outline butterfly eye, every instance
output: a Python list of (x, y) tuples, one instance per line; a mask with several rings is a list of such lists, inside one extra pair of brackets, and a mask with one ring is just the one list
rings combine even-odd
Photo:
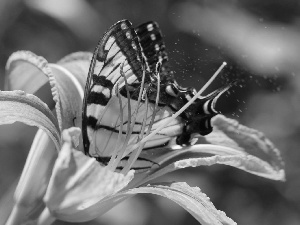
[(166, 92), (170, 95), (174, 97), (177, 97), (178, 96), (178, 92), (175, 87), (175, 90), (173, 85), (167, 85), (165, 91), (166, 89)]

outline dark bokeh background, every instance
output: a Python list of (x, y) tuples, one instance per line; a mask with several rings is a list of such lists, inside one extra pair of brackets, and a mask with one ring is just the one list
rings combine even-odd
[[(165, 36), (166, 45), (169, 50), (170, 63), (178, 81), (183, 86), (193, 86), (198, 89), (204, 84), (224, 60), (229, 64), (208, 91), (212, 90), (231, 80), (239, 80), (238, 85), (231, 89), (230, 93), (220, 99), (216, 107), (229, 117), (238, 119), (241, 123), (262, 131), (276, 144), (281, 151), (286, 164), (287, 181), (283, 183), (268, 180), (225, 166), (203, 167), (183, 170), (164, 177), (168, 181), (176, 180), (188, 182), (192, 186), (199, 186), (211, 199), (217, 208), (223, 211), (239, 224), (251, 225), (256, 224), (268, 225), (277, 224), (300, 225), (300, 154), (299, 150), (300, 132), (300, 17), (300, 2), (296, 0), (267, 0), (263, 1), (253, 0), (241, 0), (215, 1), (211, 0), (185, 1), (170, 0), (166, 1), (134, 0), (130, 1), (116, 0), (105, 1), (97, 0), (29, 0), (25, 1), (15, 0), (1, 0), (0, 8), (0, 88), (3, 89), (5, 63), (10, 54), (17, 50), (29, 50), (44, 57), (50, 62), (55, 62), (67, 54), (76, 51), (92, 51), (105, 30), (117, 21), (125, 18), (130, 20), (136, 26), (149, 20), (154, 20), (158, 22)], [(98, 219), (85, 224), (131, 224), (198, 224), (189, 214), (170, 201), (156, 196), (141, 195), (125, 202)], [(0, 217), (2, 221), (10, 207), (13, 188), (21, 172), (36, 129), (19, 124), (0, 126)], [(66, 224), (61, 221), (55, 224)]]

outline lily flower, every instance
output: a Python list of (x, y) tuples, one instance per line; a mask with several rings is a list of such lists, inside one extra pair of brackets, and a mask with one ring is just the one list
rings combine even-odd
[[(108, 165), (104, 166), (94, 159), (83, 154), (83, 147), (81, 133), (81, 112), (84, 86), (91, 57), (91, 53), (74, 53), (66, 57), (55, 64), (48, 64), (46, 60), (29, 52), (22, 51), (13, 54), (9, 59), (7, 65), (7, 87), (11, 90), (19, 89), (23, 91), (4, 91), (0, 93), (0, 124), (6, 124), (20, 121), (40, 128), (34, 140), (18, 185), (15, 194), (15, 205), (6, 225), (31, 223), (39, 224), (50, 224), (57, 219), (70, 222), (82, 222), (92, 220), (106, 212), (121, 202), (139, 193), (148, 193), (162, 196), (168, 198), (183, 207), (202, 224), (236, 224), (224, 212), (217, 210), (206, 195), (197, 187), (191, 187), (187, 184), (180, 182), (156, 184), (150, 182), (165, 174), (182, 168), (222, 164), (231, 166), (259, 176), (275, 180), (284, 180), (285, 176), (282, 162), (279, 151), (273, 145), (262, 133), (239, 124), (236, 120), (229, 119), (221, 115), (214, 116), (211, 121), (213, 132), (205, 136), (200, 136), (197, 144), (190, 146), (179, 146), (171, 143), (167, 147), (150, 149), (141, 152), (135, 151), (131, 153), (155, 163), (152, 167), (143, 171), (135, 171), (132, 167), (133, 163), (129, 160), (126, 170), (118, 171), (115, 166), (120, 162), (120, 157), (114, 157)], [(32, 94), (38, 94), (40, 89), (50, 84), (53, 101), (48, 101), (48, 105)]]

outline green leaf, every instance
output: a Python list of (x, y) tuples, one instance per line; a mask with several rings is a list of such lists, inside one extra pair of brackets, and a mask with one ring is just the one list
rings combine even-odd
[(0, 124), (10, 124), (16, 122), (22, 122), (28, 125), (32, 126), (36, 126), (44, 130), (54, 142), (57, 150), (61, 149), (60, 148), (60, 132), (58, 126), (57, 120), (47, 106), (47, 105), (34, 95), (28, 94), (22, 91), (2, 91), (0, 94)]

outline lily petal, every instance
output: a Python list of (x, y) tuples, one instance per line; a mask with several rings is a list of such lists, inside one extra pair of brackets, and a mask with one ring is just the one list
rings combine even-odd
[[(30, 94), (35, 94), (47, 103), (51, 110), (55, 105), (55, 108), (59, 124), (60, 130), (62, 130), (61, 117), (61, 106), (59, 96), (59, 92), (56, 86), (56, 81), (46, 59), (33, 53), (29, 51), (17, 51), (10, 56), (7, 62), (6, 67), (6, 90), (22, 90)], [(49, 99), (47, 92), (45, 92), (48, 88), (44, 88), (43, 92), (36, 94), (42, 87), (49, 86), (49, 83), (51, 89), (52, 99), (53, 100)], [(41, 94), (42, 96), (38, 95)]]
[(33, 53), (29, 51), (17, 51), (10, 56), (7, 62), (6, 67), (6, 90), (22, 90), (28, 93), (32, 94), (34, 93), (47, 83), (48, 83), (48, 78), (44, 75), (49, 74), (49, 70), (46, 65), (47, 61), (42, 57), (38, 56)]
[(136, 178), (130, 186), (140, 185), (148, 182), (153, 179), (178, 169), (189, 167), (193, 167), (206, 165), (223, 164), (232, 166), (256, 175), (275, 180), (285, 180), (285, 173), (279, 151), (274, 146), (263, 134), (257, 131), (238, 124), (237, 121), (219, 115), (212, 119), (214, 130), (211, 134), (200, 138), (200, 144), (186, 147), (176, 146), (172, 146), (168, 148), (148, 150), (144, 152), (139, 156), (153, 161), (160, 165), (152, 168), (148, 173)]
[(56, 119), (45, 103), (35, 96), (30, 94), (26, 94), (25, 92), (21, 91), (0, 91), (0, 124), (10, 124), (16, 122), (22, 122), (28, 125), (32, 126), (36, 126), (42, 129), (47, 133), (54, 143), (58, 151), (60, 148), (60, 134), (57, 121)]
[(55, 64), (48, 64), (55, 78), (56, 82), (56, 86), (58, 90), (59, 94), (60, 102), (62, 125), (62, 130), (67, 129), (74, 126), (81, 127), (82, 105), (83, 98), (84, 94), (84, 89), (80, 83), (74, 75), (62, 66)]
[(74, 149), (73, 140), (78, 138), (80, 134), (80, 129), (76, 128), (71, 128), (64, 131), (62, 136), (64, 141), (62, 149), (56, 162), (53, 171), (44, 200), (52, 216), (53, 216), (61, 220), (72, 222), (81, 222), (90, 220), (95, 218), (100, 215), (98, 209), (93, 206), (107, 196), (112, 195), (124, 188), (133, 179), (133, 171), (131, 171), (125, 176), (119, 173), (113, 172), (102, 166), (94, 158), (90, 158), (86, 156), (81, 152)]
[[(31, 52), (27, 51), (19, 51), (11, 55), (6, 66), (7, 72), (7, 89), (14, 90), (14, 89), (27, 90), (31, 93), (34, 93), (39, 96), (41, 94), (45, 95), (44, 91), (48, 89), (44, 86), (50, 84), (52, 97), (55, 105), (55, 108), (60, 130), (66, 129), (74, 125), (80, 127), (81, 123), (81, 106), (84, 93), (84, 86), (89, 65), (88, 64), (87, 56), (82, 57), (70, 63), (71, 57), (65, 57), (62, 61), (67, 66), (63, 67), (55, 64), (50, 64), (42, 57), (38, 56)], [(72, 69), (72, 71), (76, 71), (76, 75), (74, 75), (67, 69)], [(43, 87), (43, 91), (44, 92), (36, 92)], [(82, 61), (85, 63), (77, 63)], [(48, 106), (51, 108), (51, 104)]]
[(36, 220), (38, 215), (44, 210), (45, 206), (43, 200), (44, 195), (46, 191), (50, 178), (55, 160), (57, 157), (58, 153), (53, 142), (49, 137), (43, 130), (39, 129), (35, 137), (28, 156), (20, 179), (16, 189), (14, 197), (15, 203), (13, 210), (6, 225), (18, 225), (32, 220)]
[(58, 60), (57, 64), (62, 66), (72, 73), (76, 78), (83, 88), (84, 89), (88, 72), (90, 65), (92, 54), (91, 52), (76, 52), (68, 55), (63, 58), (59, 61)]
[[(226, 155), (204, 156), (202, 152), (205, 151), (213, 150), (213, 147), (215, 152), (221, 149), (222, 147), (214, 145), (197, 145), (189, 150), (185, 150), (180, 156), (179, 160), (174, 162), (175, 158), (171, 158), (163, 163), (163, 165), (158, 169), (154, 169), (149, 172), (146, 178), (145, 177), (142, 179), (142, 183), (148, 183), (149, 181), (161, 176), (167, 173), (180, 169), (189, 167), (208, 166), (218, 164), (222, 164), (232, 166), (250, 173), (266, 178), (276, 180), (285, 180), (285, 174), (283, 169), (277, 170), (266, 162), (254, 156), (250, 155), (243, 154), (231, 155), (230, 154)], [(133, 185), (140, 185), (141, 183), (136, 183)], [(228, 153), (232, 150), (228, 149)]]
[(119, 193), (102, 201), (102, 206), (104, 209), (108, 205), (120, 203), (122, 201), (137, 194), (143, 193), (147, 193), (159, 195), (167, 198), (175, 202), (181, 206), (190, 213), (196, 219), (203, 225), (230, 224), (236, 224), (234, 221), (227, 217), (225, 213), (216, 209), (209, 199), (199, 188), (195, 187), (191, 187), (185, 183), (178, 182), (180, 183), (173, 183), (168, 186), (158, 185), (150, 185), (127, 190)]
[(207, 143), (215, 144), (225, 146), (239, 150), (246, 153), (257, 157), (271, 164), (274, 168), (279, 170), (284, 168), (284, 164), (281, 157), (279, 150), (275, 147), (271, 141), (265, 137), (263, 133), (253, 129), (247, 127), (240, 124), (235, 120), (227, 118), (223, 115), (219, 115), (214, 117), (212, 121), (212, 125), (214, 128), (214, 132), (204, 137)]

